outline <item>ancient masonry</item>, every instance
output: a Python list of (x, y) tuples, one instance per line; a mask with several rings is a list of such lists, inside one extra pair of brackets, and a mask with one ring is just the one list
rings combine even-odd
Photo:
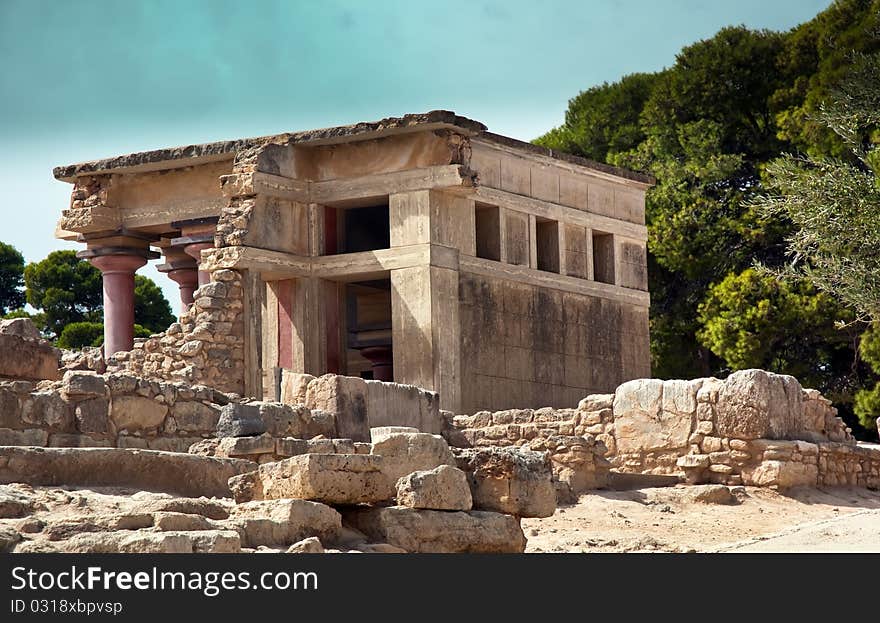
[[(827, 399), (790, 377), (751, 369), (723, 379), (647, 380), (647, 329), (642, 198), (649, 180), (489, 134), (482, 126), (448, 113), (436, 112), (344, 128), (139, 154), (55, 170), (57, 177), (75, 182), (73, 202), (62, 218), (59, 235), (86, 242), (84, 254), (104, 273), (107, 350), (61, 351), (44, 341), (28, 319), (0, 321), (0, 552), (523, 552), (527, 543), (519, 519), (548, 516), (586, 492), (633, 482), (733, 487), (880, 486), (880, 447), (856, 442)], [(157, 252), (159, 248), (188, 308), (166, 332), (138, 342), (131, 339), (133, 273)]]
[[(284, 375), (334, 373), (413, 385), (439, 392), (442, 408), (457, 412), (518, 407), (570, 406), (589, 393), (611, 391), (624, 380), (649, 376), (647, 274), (643, 196), (653, 180), (645, 176), (554, 152), (486, 131), (484, 125), (443, 110), (342, 127), (141, 153), (54, 169), (55, 177), (73, 184), (72, 201), (58, 223), (57, 237), (86, 244), (80, 254), (104, 274), (105, 345), (125, 367), (142, 376), (204, 384), (236, 394), (279, 400)], [(161, 270), (178, 283), (186, 313), (167, 332), (132, 347), (133, 306), (131, 273), (162, 254)]]

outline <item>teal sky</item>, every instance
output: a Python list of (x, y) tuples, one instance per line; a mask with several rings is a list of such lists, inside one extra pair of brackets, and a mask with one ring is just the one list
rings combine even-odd
[[(568, 99), (587, 88), (635, 72), (654, 71), (673, 64), (676, 52), (684, 45), (711, 36), (726, 24), (787, 31), (827, 7), (829, 0), (509, 0), (503, 1), (283, 0), (0, 0), (0, 188), (4, 190), (0, 239), (18, 247), (29, 261), (41, 259), (52, 249), (78, 246), (53, 240), (55, 221), (68, 202), (70, 185), (52, 179), (52, 166), (153, 148), (330, 126), (442, 108), (482, 121), (493, 131), (529, 141), (562, 121)], [(160, 283), (176, 310), (176, 286), (150, 267), (141, 271)]]

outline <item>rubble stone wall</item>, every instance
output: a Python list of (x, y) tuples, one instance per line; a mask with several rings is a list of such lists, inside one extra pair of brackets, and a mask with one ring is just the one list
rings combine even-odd
[(607, 450), (605, 457), (616, 472), (679, 476), (692, 483), (705, 482), (780, 487), (829, 485), (880, 486), (880, 447), (858, 445), (830, 402), (815, 390), (803, 389), (795, 378), (756, 370), (743, 370), (723, 381), (713, 378), (688, 381), (646, 379), (626, 382), (612, 394), (592, 395), (582, 399), (577, 409), (513, 410), (451, 417), (444, 433), (452, 445), (471, 447), (494, 445), (541, 445), (559, 435), (590, 437)]
[[(590, 432), (596, 428), (590, 424), (594, 418), (574, 409), (541, 408), (536, 410), (520, 409), (493, 412), (483, 411), (471, 416), (452, 416), (447, 419), (443, 434), (452, 447), (462, 448), (501, 447), (513, 446), (536, 451), (548, 452), (560, 500), (565, 500), (571, 495), (606, 485), (610, 465), (605, 456), (609, 450), (600, 438)], [(606, 408), (607, 415), (610, 419), (610, 408)]]
[(242, 275), (237, 271), (222, 269), (211, 272), (211, 282), (199, 288), (195, 293), (193, 306), (181, 315), (179, 322), (172, 324), (166, 331), (136, 343), (132, 351), (115, 355), (123, 368), (136, 375), (152, 379), (178, 380), (190, 384), (208, 385), (224, 392), (242, 395), (244, 391), (245, 365)]
[(205, 386), (191, 386), (182, 382), (162, 382), (140, 378), (124, 373), (114, 373), (103, 376), (87, 371), (68, 371), (60, 381), (43, 381), (37, 384), (27, 381), (0, 381), (0, 445), (17, 446), (90, 447), (120, 447), (185, 452), (191, 444), (214, 435), (220, 412), (220, 405), (229, 400), (225, 395)]

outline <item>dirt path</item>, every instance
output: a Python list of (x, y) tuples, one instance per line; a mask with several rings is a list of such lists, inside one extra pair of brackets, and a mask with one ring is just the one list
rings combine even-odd
[(857, 512), (800, 526), (731, 546), (727, 546), (718, 551), (729, 552), (766, 552), (861, 553), (880, 553), (880, 511), (871, 509)]
[(699, 490), (692, 487), (669, 487), (621, 491), (598, 491), (581, 497), (578, 504), (559, 508), (550, 518), (523, 520), (523, 528), (528, 539), (527, 551), (531, 552), (744, 551), (880, 551), (880, 509), (880, 492), (842, 488), (792, 490), (783, 495), (772, 490), (756, 488), (735, 488), (736, 499), (727, 504), (696, 501)]

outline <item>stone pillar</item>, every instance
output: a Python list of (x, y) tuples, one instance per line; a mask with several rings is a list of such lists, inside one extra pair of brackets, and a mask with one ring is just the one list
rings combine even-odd
[(360, 351), (361, 355), (369, 361), (371, 365), (373, 374), (373, 379), (386, 382), (394, 382), (393, 363), (393, 350), (391, 345), (387, 346), (377, 346), (361, 348)]
[[(218, 217), (207, 217), (203, 218), (172, 222), (171, 226), (181, 230), (181, 236), (171, 240), (171, 245), (181, 249), (199, 264), (201, 263), (201, 251), (214, 247), (214, 238)], [(210, 282), (210, 274), (206, 271), (198, 270), (198, 284), (200, 288)]]
[[(212, 235), (210, 241), (193, 242), (185, 245), (184, 248), (185, 252), (193, 258), (200, 264), (201, 260), (201, 251), (207, 249), (214, 248), (213, 237)], [(202, 270), (197, 270), (197, 278), (198, 286), (200, 287), (210, 282), (210, 273)]]
[(167, 272), (168, 277), (178, 284), (182, 307), (182, 311), (188, 311), (194, 300), (194, 291), (200, 285), (199, 280), (200, 272), (193, 266), (191, 267), (173, 268)]
[(130, 351), (133, 345), (134, 331), (134, 275), (137, 269), (146, 264), (146, 258), (139, 254), (107, 254), (88, 258), (91, 264), (101, 271), (103, 283), (104, 331), (104, 353), (106, 357), (120, 351)]
[(157, 270), (165, 274), (178, 285), (183, 312), (187, 311), (193, 303), (194, 298), (193, 294), (198, 285), (198, 275), (197, 264), (181, 247), (164, 246), (163, 251), (166, 261), (165, 263), (157, 266)]
[(150, 249), (150, 244), (156, 241), (156, 235), (123, 229), (80, 235), (79, 240), (87, 243), (87, 249), (77, 253), (77, 257), (86, 259), (102, 272), (103, 288), (104, 330), (104, 353), (106, 357), (118, 352), (131, 350), (133, 344), (134, 322), (134, 275), (137, 269), (145, 265), (148, 259), (156, 259), (160, 255)]
[(461, 398), (459, 301), (458, 297), (459, 271), (426, 265), (391, 270), (392, 298), (392, 340), (395, 382), (414, 385), (440, 393), (441, 409), (458, 412)]

